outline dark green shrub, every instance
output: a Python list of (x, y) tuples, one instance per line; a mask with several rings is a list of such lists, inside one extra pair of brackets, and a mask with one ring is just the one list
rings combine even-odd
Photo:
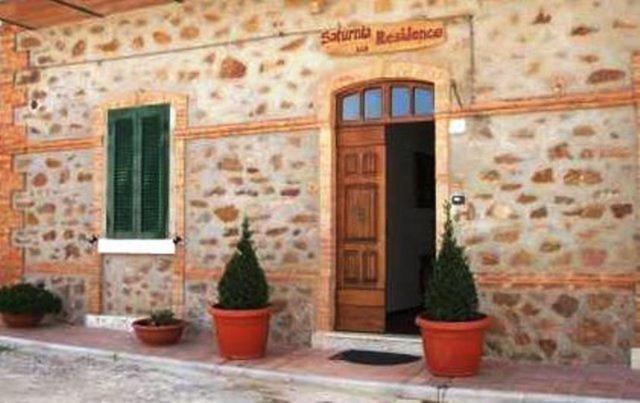
[(172, 325), (180, 322), (176, 319), (173, 311), (169, 309), (164, 309), (162, 310), (156, 310), (151, 313), (150, 318), (149, 324), (153, 326), (163, 326)]
[(0, 312), (4, 313), (19, 314), (41, 314), (56, 313), (60, 312), (62, 305), (60, 298), (49, 291), (40, 286), (35, 286), (28, 283), (22, 283), (11, 286), (7, 286), (0, 288)]
[(445, 230), (443, 235), (441, 247), (434, 264), (433, 272), (426, 287), (424, 302), (425, 311), (424, 315), (428, 320), (451, 322), (460, 322), (476, 320), (484, 316), (478, 312), (478, 298), (473, 276), (469, 267), (464, 248), (458, 244), (453, 229), (453, 225), (451, 217), (451, 207), (449, 203), (445, 204), (446, 212)]
[(219, 301), (218, 306), (223, 309), (241, 310), (258, 309), (268, 306), (269, 302), (269, 292), (265, 274), (257, 258), (251, 238), (252, 233), (249, 228), (249, 223), (247, 218), (245, 218), (242, 225), (242, 235), (240, 240), (237, 245), (236, 250), (227, 265), (224, 273), (218, 285)]

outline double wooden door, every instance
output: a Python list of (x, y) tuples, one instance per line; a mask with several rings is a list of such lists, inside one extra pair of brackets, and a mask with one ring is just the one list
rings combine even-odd
[(337, 142), (337, 284), (336, 329), (348, 331), (381, 332), (385, 331), (386, 265), (386, 159), (385, 126), (371, 126), (343, 127), (338, 131)]

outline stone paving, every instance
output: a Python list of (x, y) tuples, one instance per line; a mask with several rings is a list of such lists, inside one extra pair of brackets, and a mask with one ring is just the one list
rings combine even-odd
[[(554, 364), (537, 364), (508, 361), (484, 360), (479, 376), (459, 379), (436, 378), (426, 372), (421, 362), (385, 367), (366, 366), (328, 360), (337, 351), (302, 348), (271, 348), (266, 358), (259, 360), (229, 362), (218, 356), (209, 332), (190, 334), (177, 346), (166, 348), (152, 348), (141, 346), (130, 333), (103, 329), (94, 329), (75, 326), (51, 325), (40, 328), (19, 330), (0, 327), (0, 345), (18, 346), (19, 351), (66, 351), (70, 353), (108, 358), (115, 357), (133, 364), (151, 363), (163, 368), (173, 367), (218, 376), (228, 376), (234, 379), (253, 379), (258, 382), (268, 381), (270, 385), (305, 385), (332, 390), (336, 388), (348, 388), (351, 394), (357, 391), (389, 401), (397, 397), (436, 401), (444, 393), (447, 402), (516, 401), (567, 402), (640, 401), (640, 373), (623, 366), (599, 365), (565, 366)], [(294, 401), (314, 401), (299, 398), (293, 393)], [(325, 401), (345, 401), (339, 397)], [(349, 397), (346, 401), (355, 401)]]
[(220, 402), (239, 403), (258, 402), (281, 403), (299, 401), (310, 402), (341, 402), (370, 403), (395, 401), (391, 396), (375, 396), (371, 394), (342, 390), (329, 390), (318, 387), (290, 384), (259, 382), (193, 372), (176, 372), (121, 362), (117, 359), (98, 359), (57, 354), (47, 355), (25, 353), (18, 350), (0, 350), (0, 402), (48, 402), (59, 402), (72, 403), (79, 402)]

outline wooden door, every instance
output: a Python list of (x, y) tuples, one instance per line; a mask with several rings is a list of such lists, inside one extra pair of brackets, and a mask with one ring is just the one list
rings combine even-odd
[(375, 332), (384, 332), (385, 328), (386, 220), (386, 151), (384, 126), (343, 127), (338, 131), (337, 174), (337, 287), (336, 330)]

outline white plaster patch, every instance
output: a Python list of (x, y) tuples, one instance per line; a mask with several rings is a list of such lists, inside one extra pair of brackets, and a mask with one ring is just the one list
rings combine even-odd
[(112, 315), (100, 315), (86, 314), (84, 325), (89, 328), (97, 328), (115, 330), (125, 331), (129, 332), (133, 331), (132, 324), (135, 320), (140, 319), (140, 317)]

